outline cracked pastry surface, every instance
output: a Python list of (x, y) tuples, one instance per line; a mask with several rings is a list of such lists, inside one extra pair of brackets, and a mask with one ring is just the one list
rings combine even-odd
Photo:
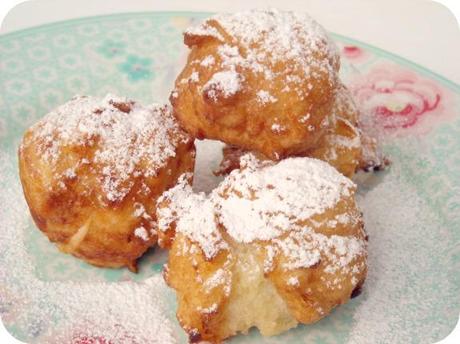
[(185, 67), (176, 80), (175, 87), (170, 98), (176, 116), (184, 128), (195, 137), (221, 140), (226, 143), (236, 145), (244, 149), (258, 151), (273, 159), (277, 159), (304, 151), (314, 146), (325, 130), (323, 122), (332, 109), (334, 91), (337, 85), (337, 73), (340, 65), (337, 49), (322, 27), (307, 15), (273, 10), (256, 10), (231, 14), (220, 14), (210, 18), (200, 25), (188, 29), (184, 35), (184, 42), (191, 49)]
[(309, 324), (319, 320), (331, 312), (333, 308), (348, 301), (354, 291), (358, 290), (364, 282), (367, 270), (367, 237), (363, 227), (362, 215), (355, 202), (354, 196), (356, 185), (326, 163), (312, 158), (289, 158), (276, 163), (258, 160), (252, 153), (242, 157), (241, 168), (233, 171), (219, 186), (208, 195), (193, 192), (187, 180), (187, 175), (182, 176), (179, 183), (160, 197), (157, 211), (161, 246), (170, 248), (168, 263), (164, 273), (166, 281), (177, 293), (178, 305), (177, 318), (193, 342), (204, 341), (217, 342), (241, 332), (245, 333), (252, 327), (257, 327), (263, 335), (275, 335), (295, 326), (299, 323)]
[(174, 185), (181, 174), (193, 171), (195, 150), (193, 142), (186, 133), (180, 130), (168, 106), (153, 105), (143, 106), (129, 99), (108, 95), (102, 99), (92, 97), (78, 96), (51, 112), (26, 132), (19, 149), (19, 168), (24, 194), (35, 222), (41, 231), (64, 252), (69, 253), (97, 266), (112, 267), (126, 266), (136, 271), (136, 260), (157, 241), (156, 227), (155, 201), (163, 192)]

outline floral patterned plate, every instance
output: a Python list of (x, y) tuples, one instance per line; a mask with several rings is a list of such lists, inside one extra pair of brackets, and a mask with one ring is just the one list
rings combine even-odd
[[(205, 13), (158, 12), (114, 15), (66, 21), (16, 32), (0, 36), (0, 191), (0, 314), (5, 325), (16, 337), (31, 343), (164, 343), (186, 340), (175, 319), (175, 295), (163, 285), (160, 274), (167, 253), (154, 249), (142, 258), (138, 275), (123, 269), (98, 269), (60, 252), (33, 226), (24, 202), (17, 174), (16, 150), (23, 131), (54, 107), (76, 94), (103, 95), (110, 92), (135, 98), (144, 102), (165, 101), (186, 54), (181, 35), (183, 29), (209, 15)], [(368, 279), (362, 295), (336, 310), (328, 317), (314, 325), (297, 327), (280, 336), (262, 339), (256, 331), (233, 338), (234, 342), (296, 343), (428, 343), (442, 339), (454, 328), (460, 309), (460, 231), (460, 86), (397, 56), (337, 34), (332, 34), (342, 54), (342, 77), (354, 93), (358, 103), (370, 116), (392, 162), (391, 168), (384, 172), (358, 176), (359, 198), (370, 237)], [(196, 189), (208, 190), (216, 182), (209, 172), (219, 163), (220, 145), (206, 141), (199, 143)]]

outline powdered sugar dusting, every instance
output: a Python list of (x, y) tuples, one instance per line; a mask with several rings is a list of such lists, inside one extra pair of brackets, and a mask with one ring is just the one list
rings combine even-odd
[[(362, 298), (353, 316), (355, 325), (350, 329), (350, 337), (354, 343), (367, 343), (370, 336), (381, 339), (386, 342), (407, 342), (423, 334), (423, 338), (428, 342), (436, 342), (451, 331), (458, 316), (458, 285), (455, 286), (454, 270), (459, 268), (449, 257), (449, 251), (454, 239), (433, 206), (420, 197), (419, 191), (406, 180), (407, 174), (401, 171), (401, 157), (392, 166), (384, 177), (362, 175), (363, 191), (358, 198), (358, 202), (363, 210), (366, 227), (370, 236), (369, 245), (369, 271)], [(450, 314), (454, 322), (441, 324), (438, 320), (446, 317)], [(444, 304), (443, 299), (449, 300)], [(419, 141), (414, 142), (419, 145)]]
[(136, 236), (140, 238), (145, 241), (147, 241), (149, 240), (149, 236), (147, 230), (145, 229), (146, 228), (142, 226), (137, 228), (134, 231), (135, 236)]
[(224, 40), (223, 36), (219, 33), (217, 29), (206, 24), (203, 24), (203, 25), (195, 27), (188, 28), (185, 32), (185, 34), (188, 34), (200, 36), (206, 36), (213, 37), (219, 40)]
[(216, 192), (222, 194), (223, 190), (230, 191), (228, 198), (221, 202), (219, 218), (222, 222), (231, 236), (241, 242), (250, 242), (256, 240), (269, 240), (278, 236), (297, 222), (309, 219), (312, 215), (321, 213), (336, 204), (343, 195), (348, 195), (354, 184), (348, 179), (339, 174), (327, 164), (318, 160), (303, 158), (292, 158), (281, 161), (275, 165), (266, 165), (260, 162), (250, 153), (241, 158), (242, 171), (235, 170), (226, 178)]
[(299, 286), (300, 284), (298, 278), (294, 277), (290, 277), (288, 280), (288, 285), (293, 286)]
[(20, 338), (27, 342), (54, 343), (96, 343), (96, 338), (102, 343), (148, 343), (169, 344), (178, 342), (179, 327), (169, 319), (174, 319), (173, 310), (169, 311), (165, 302), (170, 292), (159, 274), (140, 283), (131, 282), (109, 283), (44, 281), (36, 277), (34, 263), (26, 249), (24, 232), (29, 225), (28, 209), (22, 195), (20, 184), (15, 174), (9, 172), (15, 171), (14, 166), (0, 150), (0, 204), (9, 206), (0, 206), (1, 229), (0, 244), (2, 251), (0, 259), (0, 283), (1, 287), (0, 308), (3, 321), (10, 326), (9, 319), (14, 319), (14, 325), (22, 329)]
[(285, 131), (286, 129), (286, 128), (278, 123), (274, 123), (273, 125), (272, 123), (271, 130), (276, 133), (281, 133)]
[(209, 292), (215, 288), (220, 286), (223, 285), (230, 286), (231, 278), (231, 272), (230, 270), (221, 268), (216, 271), (213, 275), (206, 280), (205, 280), (203, 285), (205, 290), (205, 291)]
[[(43, 157), (53, 169), (60, 157), (62, 148), (70, 145), (93, 148), (95, 153), (91, 156), (86, 156), (80, 163), (85, 163), (100, 167), (100, 174), (102, 189), (108, 201), (121, 201), (130, 190), (131, 185), (127, 181), (132, 177), (136, 177), (142, 174), (146, 176), (155, 176), (158, 169), (162, 167), (168, 159), (175, 156), (175, 147), (179, 142), (188, 140), (187, 136), (179, 130), (168, 106), (153, 105), (145, 107), (129, 99), (108, 95), (101, 100), (93, 97), (77, 96), (65, 104), (54, 110), (32, 127), (33, 133), (33, 142), (43, 150)], [(65, 176), (71, 176), (73, 171), (67, 171)], [(138, 165), (143, 162), (147, 162), (141, 169)], [(61, 175), (57, 174), (53, 177), (59, 179)]]
[(208, 82), (204, 85), (203, 90), (212, 99), (216, 100), (220, 94), (225, 98), (235, 95), (241, 88), (241, 82), (243, 81), (243, 77), (238, 73), (234, 70), (224, 71), (215, 73)]
[[(260, 75), (267, 80), (272, 80), (278, 76), (285, 78), (291, 84), (286, 86), (286, 91), (295, 90), (301, 97), (305, 91), (310, 91), (313, 86), (310, 81), (327, 75), (331, 84), (335, 83), (336, 77), (335, 69), (339, 59), (338, 51), (335, 45), (329, 38), (325, 30), (307, 14), (269, 9), (271, 10), (252, 10), (229, 14), (219, 14), (212, 17), (201, 24), (186, 31), (185, 35), (216, 37), (221, 43), (218, 48), (219, 63), (222, 69), (233, 71), (241, 69), (245, 69)], [(268, 96), (265, 90), (260, 90), (258, 96), (261, 103), (276, 102), (276, 98)], [(277, 63), (285, 63), (286, 59), (290, 61), (290, 68), (276, 69)], [(211, 61), (207, 57), (200, 63), (204, 66), (209, 66)], [(219, 33), (221, 29), (231, 38), (226, 39)]]
[[(356, 257), (365, 253), (366, 245), (364, 241), (355, 238), (329, 237), (316, 233), (313, 229), (297, 224), (334, 206), (344, 196), (349, 196), (355, 187), (353, 183), (327, 164), (318, 160), (306, 158), (292, 158), (283, 160), (276, 164), (258, 161), (251, 153), (241, 157), (242, 170), (235, 170), (215, 189), (208, 196), (203, 193), (194, 194), (184, 177), (177, 186), (164, 193), (160, 201), (168, 200), (171, 204), (158, 210), (159, 229), (165, 231), (174, 223), (176, 231), (186, 235), (189, 239), (198, 244), (208, 258), (214, 257), (220, 250), (229, 248), (218, 228), (221, 223), (228, 235), (235, 241), (241, 243), (252, 243), (256, 241), (272, 241), (267, 253), (267, 260), (279, 251), (289, 258), (285, 268), (290, 269), (313, 266), (318, 262), (322, 254), (326, 254), (331, 260), (331, 273), (340, 268), (344, 268)], [(267, 272), (273, 263), (265, 261), (264, 267)]]
[(267, 91), (263, 90), (259, 90), (257, 93), (258, 101), (263, 104), (270, 103), (268, 102), (274, 103), (278, 100)]
[[(273, 63), (287, 59), (292, 59), (304, 68), (305, 73), (309, 74), (312, 63), (311, 52), (321, 50), (332, 58), (337, 57), (337, 50), (333, 42), (329, 40), (325, 30), (315, 21), (311, 17), (304, 13), (297, 13), (285, 11), (279, 11), (275, 9), (269, 10), (257, 10), (245, 11), (232, 14), (220, 14), (212, 18), (217, 21), (228, 33), (239, 41), (245, 49), (260, 45), (261, 49), (257, 52), (259, 59), (269, 58)], [(330, 66), (324, 65), (323, 68), (330, 68)], [(269, 54), (262, 56), (259, 54)]]
[(215, 62), (215, 58), (211, 55), (209, 55), (203, 59), (200, 63), (201, 66), (207, 67), (213, 65)]
[(192, 189), (187, 180), (188, 176), (182, 175), (177, 184), (174, 188), (167, 191), (158, 199), (158, 204), (168, 199), (171, 203), (169, 207), (163, 207), (157, 210), (158, 216), (158, 227), (162, 230), (167, 230), (170, 226), (172, 222), (177, 221), (176, 225), (176, 229), (187, 236), (193, 239), (194, 242), (198, 243), (207, 257), (213, 257), (222, 249), (226, 249), (227, 245), (218, 231), (215, 230), (216, 226), (212, 203), (208, 202), (205, 193), (193, 193)]

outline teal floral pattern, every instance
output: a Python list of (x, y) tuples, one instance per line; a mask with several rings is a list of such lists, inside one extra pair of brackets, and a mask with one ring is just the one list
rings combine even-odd
[(134, 82), (142, 80), (150, 80), (154, 75), (153, 71), (151, 70), (152, 62), (151, 58), (144, 58), (133, 55), (129, 55), (123, 63), (119, 65), (119, 69), (121, 72), (126, 74), (129, 80)]
[[(460, 249), (460, 186), (458, 180), (460, 173), (460, 87), (424, 69), (383, 51), (338, 35), (333, 35), (342, 53), (342, 78), (350, 85), (359, 80), (354, 93), (379, 116), (385, 120), (385, 150), (394, 164), (389, 171), (369, 177), (360, 186), (360, 198), (381, 191), (373, 201), (386, 208), (389, 216), (368, 215), (365, 222), (370, 231), (370, 265), (368, 283), (382, 290), (393, 290), (392, 297), (383, 297), (376, 310), (366, 311), (378, 291), (366, 287), (361, 296), (338, 308), (327, 318), (311, 326), (300, 326), (276, 337), (264, 339), (265, 343), (321, 343), (333, 344), (351, 342), (398, 342), (390, 339), (410, 338), (407, 342), (432, 342), (446, 336), (457, 320), (460, 307)], [(130, 96), (144, 103), (165, 102), (187, 52), (182, 42), (182, 30), (209, 15), (205, 13), (140, 13), (81, 19), (44, 26), (0, 36), (0, 189), (4, 192), (12, 182), (18, 186), (16, 151), (23, 132), (46, 113), (76, 94), (92, 94), (100, 96), (110, 93)], [(19, 220), (24, 223), (24, 245), (34, 264), (33, 269), (37, 279), (49, 282), (50, 289), (56, 281), (97, 282), (142, 281), (151, 276), (160, 274), (168, 254), (157, 248), (150, 250), (139, 262), (139, 273), (135, 275), (124, 269), (99, 269), (58, 251), (34, 225), (26, 212)], [(10, 292), (2, 278), (11, 272), (3, 258), (9, 247), (3, 247), (0, 233), (0, 313), (7, 328), (16, 336), (31, 343), (40, 341), (40, 334), (49, 327), (59, 329), (59, 310), (55, 319), (38, 321), (28, 308), (29, 300)], [(237, 336), (232, 343), (259, 343), (262, 337), (254, 330), (247, 336)], [(5, 220), (15, 209), (15, 204), (0, 204), (0, 232)], [(397, 181), (401, 195), (378, 189), (379, 183)], [(391, 93), (400, 95), (405, 94), (404, 103), (382, 102)], [(387, 118), (404, 118), (399, 128), (388, 127)], [(379, 251), (379, 242), (389, 240), (386, 235), (394, 239), (384, 252)], [(166, 301), (171, 310), (171, 318), (174, 322), (175, 299), (171, 296)], [(380, 75), (385, 75), (393, 86), (382, 90)], [(369, 316), (376, 312), (383, 317), (378, 323), (368, 323)], [(411, 77), (411, 86), (400, 81), (408, 70)], [(375, 69), (384, 63), (386, 72), (376, 75)], [(389, 265), (388, 260), (395, 256), (401, 259), (395, 265)], [(39, 300), (44, 308), (53, 303), (48, 300)], [(10, 279), (19, 283), (20, 277), (13, 274)], [(431, 88), (417, 88), (420, 81)], [(414, 253), (413, 257), (404, 253), (412, 248)], [(8, 166), (7, 176), (2, 175), (4, 166)], [(399, 215), (403, 223), (396, 222)], [(402, 271), (402, 275), (391, 275)]]
[(121, 55), (125, 52), (126, 46), (126, 44), (120, 41), (116, 41), (109, 39), (105, 41), (102, 44), (97, 47), (97, 52), (98, 52), (102, 55), (107, 58), (112, 58)]

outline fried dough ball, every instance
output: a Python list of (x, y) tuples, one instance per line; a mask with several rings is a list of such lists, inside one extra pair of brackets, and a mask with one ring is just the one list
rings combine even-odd
[(367, 237), (363, 227), (362, 216), (354, 200), (356, 186), (328, 164), (317, 159), (303, 158), (288, 158), (276, 164), (270, 161), (261, 161), (249, 154), (242, 157), (241, 169), (235, 170), (210, 194), (194, 194), (184, 175), (178, 185), (160, 197), (157, 211), (161, 244), (170, 248), (169, 259), (164, 273), (167, 283), (176, 290), (178, 303), (177, 318), (193, 342), (206, 341), (216, 343), (240, 332), (245, 333), (255, 325), (264, 336), (276, 335), (300, 323), (309, 324), (317, 321), (329, 314), (333, 308), (348, 301), (360, 288), (364, 282), (367, 270)]
[(166, 190), (176, 184), (178, 177), (184, 173), (193, 171), (195, 152), (193, 140), (178, 127), (169, 107), (156, 105), (145, 107), (131, 100), (108, 95), (103, 100), (91, 97), (76, 97), (50, 113), (26, 132), (19, 150), (19, 171), (25, 197), (36, 225), (51, 241), (56, 243), (61, 251), (72, 254), (96, 266), (109, 267), (129, 267), (132, 271), (136, 271), (136, 260), (157, 241), (156, 227), (156, 199)]
[[(302, 156), (316, 158), (327, 162), (337, 169), (341, 173), (350, 178), (354, 175), (361, 161), (362, 152), (360, 132), (358, 128), (358, 121), (359, 113), (353, 101), (350, 92), (341, 84), (335, 94), (333, 107), (329, 116), (326, 118), (328, 122), (326, 131), (314, 147), (296, 156)], [(239, 162), (239, 158), (247, 152), (245, 150), (235, 146), (226, 146), (223, 150), (223, 159), (216, 174), (227, 174), (233, 169), (238, 168)], [(259, 153), (257, 154), (259, 159), (269, 159)]]
[(328, 37), (324, 29), (307, 15), (290, 12), (266, 11), (256, 10), (232, 14), (223, 14), (212, 17), (200, 25), (185, 31), (184, 42), (191, 49), (186, 65), (176, 81), (170, 100), (173, 105), (175, 115), (188, 132), (198, 138), (216, 139), (249, 150), (260, 152), (272, 159), (279, 159), (289, 155), (297, 154), (315, 146), (325, 130), (323, 121), (331, 112), (339, 67), (339, 56), (334, 44)]
[[(361, 132), (359, 124), (359, 112), (352, 98), (352, 95), (344, 85), (340, 85), (336, 93), (334, 104), (331, 114), (327, 118), (329, 122), (328, 127), (325, 133), (320, 139), (315, 147), (296, 156), (302, 156), (316, 158), (327, 162), (347, 177), (352, 178), (357, 170), (363, 170), (368, 171), (381, 169), (388, 165), (388, 160), (382, 157), (381, 153), (379, 152), (377, 140)], [(223, 148), (223, 159), (218, 169), (215, 173), (218, 175), (224, 175), (239, 167), (239, 160), (242, 155), (246, 154), (246, 150), (240, 148), (236, 146), (230, 146), (228, 145)], [(259, 159), (269, 159), (260, 153), (256, 153)]]
[(333, 110), (329, 118), (330, 123), (326, 132), (319, 141), (316, 147), (305, 152), (301, 155), (319, 159), (327, 162), (347, 177), (352, 178), (360, 165), (362, 161), (362, 149), (361, 134), (358, 126), (359, 112), (352, 98), (351, 93), (347, 90), (345, 86), (341, 85), (336, 93)]
[[(326, 140), (322, 139), (318, 145), (320, 151), (329, 145), (326, 141), (339, 143), (338, 145), (330, 145), (330, 153), (325, 153), (333, 156), (337, 155), (337, 159), (324, 159), (312, 151), (308, 156), (319, 158), (328, 162), (348, 177), (352, 176), (351, 170), (375, 171), (382, 170), (390, 165), (390, 161), (384, 154), (381, 149), (379, 140), (375, 137), (376, 133), (368, 133), (368, 126), (362, 123), (369, 120), (366, 114), (359, 110), (350, 91), (343, 84), (339, 86), (334, 107), (335, 119), (339, 121), (335, 126), (333, 125), (325, 136)], [(336, 154), (331, 150), (336, 149)]]
[(335, 123), (332, 127), (320, 140), (317, 148), (311, 150), (302, 155), (323, 160), (329, 163), (345, 176), (352, 178), (354, 175), (360, 162), (361, 154), (361, 144), (359, 130), (348, 121), (341, 118), (334, 119)]

